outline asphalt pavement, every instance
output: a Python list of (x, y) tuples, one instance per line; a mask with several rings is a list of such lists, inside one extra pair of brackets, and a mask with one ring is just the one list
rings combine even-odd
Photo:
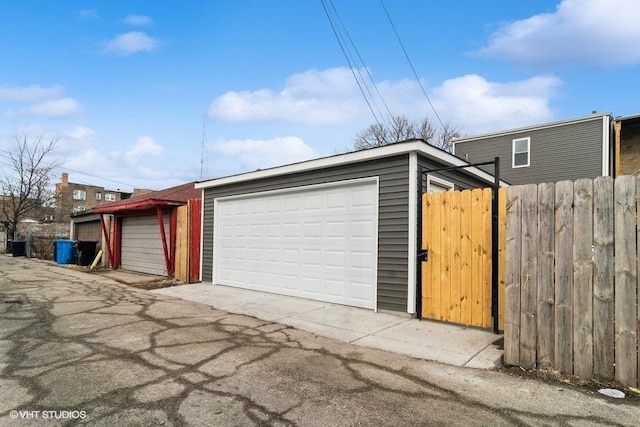
[(138, 289), (98, 274), (92, 274), (39, 261), (0, 255), (0, 425), (90, 425), (94, 426), (163, 425), (249, 426), (254, 425), (297, 426), (500, 425), (637, 425), (640, 415), (638, 400), (609, 398), (579, 388), (517, 377), (490, 370), (454, 366), (336, 340), (283, 323), (225, 311), (208, 305)]

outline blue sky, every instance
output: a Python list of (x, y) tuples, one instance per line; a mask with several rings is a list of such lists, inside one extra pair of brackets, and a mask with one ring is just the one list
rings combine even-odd
[[(16, 132), (52, 135), (59, 139), (55, 154), (72, 181), (129, 190), (134, 187), (160, 189), (185, 182), (221, 176), (333, 154), (350, 148), (357, 133), (375, 121), (333, 32), (322, 4), (346, 30), (362, 61), (351, 62), (381, 95), (369, 102), (387, 106), (392, 114), (439, 123), (422, 90), (426, 92), (439, 117), (468, 135), (589, 115), (594, 110), (621, 115), (640, 114), (640, 43), (640, 4), (637, 0), (489, 1), (360, 0), (108, 1), (21, 1), (4, 2), (0, 16), (2, 64), (0, 68), (0, 154), (7, 155)], [(389, 15), (412, 63), (408, 63), (383, 7)], [(6, 165), (6, 157), (0, 156), (0, 168)]]

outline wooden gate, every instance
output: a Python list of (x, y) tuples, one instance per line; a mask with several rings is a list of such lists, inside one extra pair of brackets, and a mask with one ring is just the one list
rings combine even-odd
[[(422, 194), (422, 249), (428, 251), (427, 260), (421, 264), (421, 296), (422, 318), (438, 320), (485, 328), (492, 327), (491, 295), (492, 283), (492, 189), (479, 189)], [(506, 226), (506, 191), (502, 187), (499, 192), (499, 248), (498, 325), (500, 330), (504, 330), (504, 309)]]

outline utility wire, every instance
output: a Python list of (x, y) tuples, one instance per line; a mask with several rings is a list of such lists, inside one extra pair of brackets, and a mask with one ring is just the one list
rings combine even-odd
[(397, 39), (408, 62), (415, 78), (419, 85), (423, 93), (435, 115), (442, 128), (446, 131), (446, 127), (437, 112), (421, 82), (413, 65), (402, 41), (399, 35), (388, 11), (385, 5), (383, 0), (380, 0), (380, 3), (395, 34)]
[[(118, 184), (125, 185), (135, 189), (136, 186), (132, 184), (119, 181), (84, 172), (59, 165), (52, 168), (72, 172), (111, 182)], [(5, 158), (11, 160), (10, 154), (12, 153), (6, 150), (0, 149), (0, 156)], [(78, 182), (87, 185), (94, 185), (89, 183), (84, 182)], [(4, 163), (2, 163), (8, 166), (13, 167)]]
[(358, 78), (357, 73), (347, 50), (344, 42), (338, 30), (325, 1), (326, 0), (321, 0), (321, 4), (329, 22), (335, 37), (349, 66), (351, 72), (368, 107), (376, 122), (380, 126), (382, 126), (381, 120), (376, 113), (372, 105), (372, 101), (367, 95), (363, 86), (364, 80), (361, 82), (362, 77)]
[[(335, 7), (333, 0), (329, 0), (340, 25), (343, 29), (349, 41), (368, 76), (369, 80), (374, 88), (386, 111), (391, 120), (394, 122), (395, 118), (384, 99), (378, 88), (372, 75), (371, 75), (369, 67), (366, 66), (366, 64), (359, 51), (356, 44), (355, 44), (341, 18), (340, 15)], [(368, 92), (372, 99), (374, 98), (367, 85)], [(361, 72), (357, 72), (361, 77), (362, 80)], [(379, 113), (382, 114), (378, 109)]]

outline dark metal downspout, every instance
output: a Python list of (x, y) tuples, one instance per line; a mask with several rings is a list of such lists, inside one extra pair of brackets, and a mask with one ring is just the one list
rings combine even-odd
[(417, 213), (417, 239), (416, 244), (417, 248), (416, 267), (416, 318), (422, 320), (422, 263), (423, 259), (422, 252), (422, 217), (423, 213), (422, 209), (423, 177), (423, 168), (419, 165), (417, 177), (418, 182), (417, 189), (418, 194)]

